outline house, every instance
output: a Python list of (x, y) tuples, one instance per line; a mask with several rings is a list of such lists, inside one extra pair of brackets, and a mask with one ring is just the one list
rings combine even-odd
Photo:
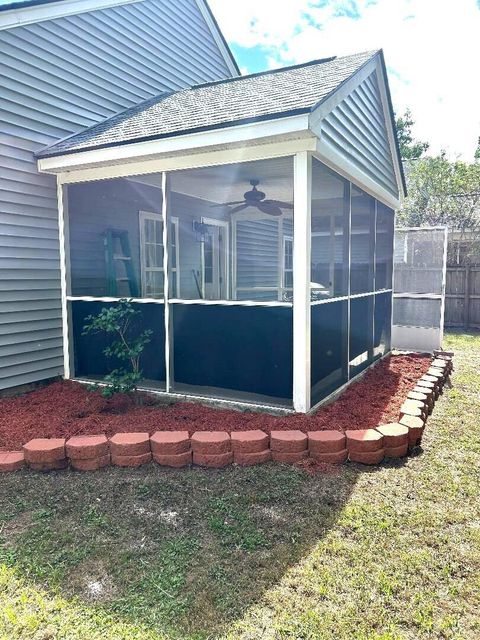
[(137, 329), (153, 332), (142, 361), (145, 387), (172, 397), (212, 398), (245, 406), (278, 407), (305, 413), (390, 351), (394, 214), (405, 191), (383, 54), (378, 51), (314, 61), (277, 70), (199, 84), (172, 92), (163, 92), (80, 132), (60, 140), (37, 153), (39, 172), (57, 177), (59, 204), (64, 368), (66, 378), (97, 380), (116, 364), (104, 356), (105, 338), (83, 334), (86, 317), (127, 297), (140, 313)]
[(63, 0), (51, 1), (32, 0), (0, 3), (0, 390), (15, 387), (63, 374), (62, 316), (56, 179), (37, 170), (34, 152), (59, 139), (84, 129), (161, 92), (174, 91), (200, 82), (213, 81), (239, 75), (238, 69), (205, 0)]

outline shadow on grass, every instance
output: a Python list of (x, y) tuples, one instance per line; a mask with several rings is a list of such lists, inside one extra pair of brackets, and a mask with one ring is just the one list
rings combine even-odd
[(224, 470), (167, 470), (151, 465), (137, 470), (115, 469), (86, 474), (67, 472), (44, 475), (22, 472), (5, 476), (0, 486), (0, 499), (3, 527), (1, 537), (0, 560), (34, 583), (68, 599), (75, 596), (92, 610), (105, 612), (124, 622), (143, 625), (147, 628), (173, 637), (198, 639), (216, 637), (233, 621), (237, 619), (314, 546), (332, 526), (350, 495), (361, 467), (349, 465), (313, 477), (298, 468), (267, 464), (246, 469), (231, 467)]

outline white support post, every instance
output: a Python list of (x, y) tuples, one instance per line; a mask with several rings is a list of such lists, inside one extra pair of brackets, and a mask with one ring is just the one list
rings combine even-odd
[(311, 339), (310, 288), (311, 223), (311, 168), (312, 164), (310, 152), (301, 152), (295, 155), (294, 170), (294, 216), (293, 281), (293, 405), (296, 412), (305, 413), (310, 409), (310, 399)]
[(60, 279), (61, 292), (62, 329), (63, 345), (64, 373), (64, 379), (70, 379), (74, 374), (73, 369), (72, 348), (73, 344), (71, 332), (71, 328), (68, 315), (68, 302), (67, 297), (70, 293), (69, 252), (68, 203), (64, 196), (64, 186), (57, 177), (58, 222), (59, 226)]
[(166, 392), (169, 393), (171, 389), (171, 359), (170, 320), (169, 295), (169, 232), (168, 206), (167, 183), (167, 173), (162, 171), (162, 207), (163, 229), (163, 250), (164, 302), (165, 347), (165, 359), (166, 381)]

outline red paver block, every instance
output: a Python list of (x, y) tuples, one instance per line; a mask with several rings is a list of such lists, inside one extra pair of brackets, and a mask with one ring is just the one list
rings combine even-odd
[(105, 467), (110, 464), (110, 453), (105, 455), (97, 458), (83, 459), (70, 459), (70, 462), (73, 469), (80, 471), (92, 471), (100, 469)]
[(314, 456), (317, 454), (330, 454), (342, 452), (346, 449), (346, 437), (344, 433), (334, 430), (326, 430), (324, 431), (311, 431), (307, 433), (308, 439), (308, 447), (311, 455)]
[(278, 451), (272, 450), (272, 459), (276, 462), (289, 464), (293, 464), (301, 461), (308, 458), (308, 451), (306, 450), (293, 452), (283, 451)]
[(409, 446), (412, 447), (418, 446), (421, 440), (424, 429), (424, 423), (423, 418), (405, 415), (400, 419), (400, 424), (408, 427), (409, 433), (408, 440), (409, 438)]
[(186, 467), (192, 463), (192, 450), (187, 450), (189, 451), (173, 454), (161, 454), (153, 453), (153, 460), (160, 465), (165, 466), (176, 468)]
[(84, 435), (71, 437), (66, 443), (66, 454), (70, 459), (81, 460), (85, 460), (103, 457), (109, 453), (109, 445), (108, 440), (105, 435)]
[(23, 446), (23, 449), (25, 460), (28, 464), (33, 463), (37, 464), (50, 463), (65, 460), (66, 456), (65, 451), (65, 439), (57, 438), (39, 438), (31, 440)]
[(419, 402), (423, 405), (425, 405), (428, 401), (428, 394), (418, 391), (413, 390), (408, 392), (407, 397), (408, 400), (414, 400)]
[(406, 415), (414, 416), (416, 417), (425, 418), (425, 414), (422, 410), (417, 407), (415, 407), (409, 406), (404, 403), (401, 407), (400, 409), (399, 416), (399, 422)]
[(273, 452), (298, 453), (307, 449), (308, 443), (308, 439), (306, 434), (298, 430), (286, 430), (284, 431), (272, 431), (270, 435), (270, 447)]
[(424, 380), (423, 377), (421, 379), (417, 381), (417, 386), (424, 387), (428, 388), (433, 390), (434, 394), (434, 398), (437, 399), (439, 395), (439, 388), (436, 382), (437, 381), (433, 382), (430, 380)]
[(148, 432), (141, 432), (137, 433), (134, 432), (130, 433), (118, 433), (113, 435), (110, 439), (110, 451), (113, 456), (140, 456), (150, 453), (150, 438)]
[(427, 375), (437, 378), (440, 384), (443, 384), (446, 378), (446, 374), (443, 370), (432, 367), (430, 367), (427, 371)]
[(389, 449), (396, 448), (404, 446), (408, 447), (408, 441), (409, 431), (408, 427), (399, 423), (390, 423), (379, 426), (375, 428), (384, 436), (384, 440), (385, 452)]
[(220, 431), (208, 432), (199, 431), (194, 433), (191, 438), (191, 445), (194, 453), (213, 455), (227, 453), (231, 451), (231, 439), (228, 433)]
[(309, 456), (313, 459), (318, 462), (322, 462), (332, 464), (343, 464), (348, 458), (348, 449), (343, 449), (343, 450), (331, 452), (327, 452), (311, 451)]
[(111, 459), (111, 463), (116, 466), (127, 467), (138, 467), (145, 464), (150, 462), (152, 458), (152, 454), (149, 450), (148, 452), (140, 454), (132, 455), (118, 455), (112, 454)]
[(374, 429), (367, 429), (363, 430), (348, 430), (345, 432), (347, 440), (347, 448), (349, 452), (355, 451), (356, 452), (371, 452), (383, 450), (384, 446), (383, 441), (383, 435)]
[(368, 465), (372, 465), (379, 464), (384, 458), (385, 454), (385, 450), (382, 448), (375, 451), (361, 451), (349, 450), (349, 459), (350, 461)]
[(188, 431), (156, 431), (150, 438), (150, 444), (152, 452), (156, 455), (175, 455), (190, 452), (191, 447), (189, 435)]
[(0, 452), (0, 473), (5, 472), (12, 472), (20, 469), (25, 466), (25, 460), (23, 451), (6, 451), (4, 452)]
[(35, 462), (27, 463), (30, 469), (35, 471), (44, 472), (67, 469), (68, 465), (68, 461), (65, 457), (64, 459), (50, 462), (46, 462), (34, 463)]
[(436, 368), (443, 369), (447, 369), (450, 367), (449, 366), (446, 360), (436, 359), (432, 361), (431, 366)]
[(269, 446), (269, 435), (260, 430), (251, 430), (249, 431), (240, 431), (231, 433), (231, 446), (234, 453), (240, 452), (247, 453), (253, 453), (264, 452)]
[(266, 449), (262, 451), (251, 452), (239, 451), (234, 451), (234, 462), (241, 466), (248, 466), (265, 463), (272, 459), (272, 454), (270, 449)]
[(404, 444), (396, 447), (385, 447), (385, 458), (398, 458), (405, 457), (408, 452), (409, 444), (408, 442)]
[(193, 453), (193, 463), (200, 466), (210, 467), (217, 468), (225, 467), (233, 462), (233, 452), (229, 451), (220, 453), (213, 453), (211, 454), (198, 452), (194, 450)]

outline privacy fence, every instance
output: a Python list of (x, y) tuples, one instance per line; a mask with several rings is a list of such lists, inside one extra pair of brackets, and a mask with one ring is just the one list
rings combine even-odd
[(461, 266), (447, 266), (446, 283), (445, 320), (445, 326), (449, 327), (480, 328), (480, 266), (463, 265)]

